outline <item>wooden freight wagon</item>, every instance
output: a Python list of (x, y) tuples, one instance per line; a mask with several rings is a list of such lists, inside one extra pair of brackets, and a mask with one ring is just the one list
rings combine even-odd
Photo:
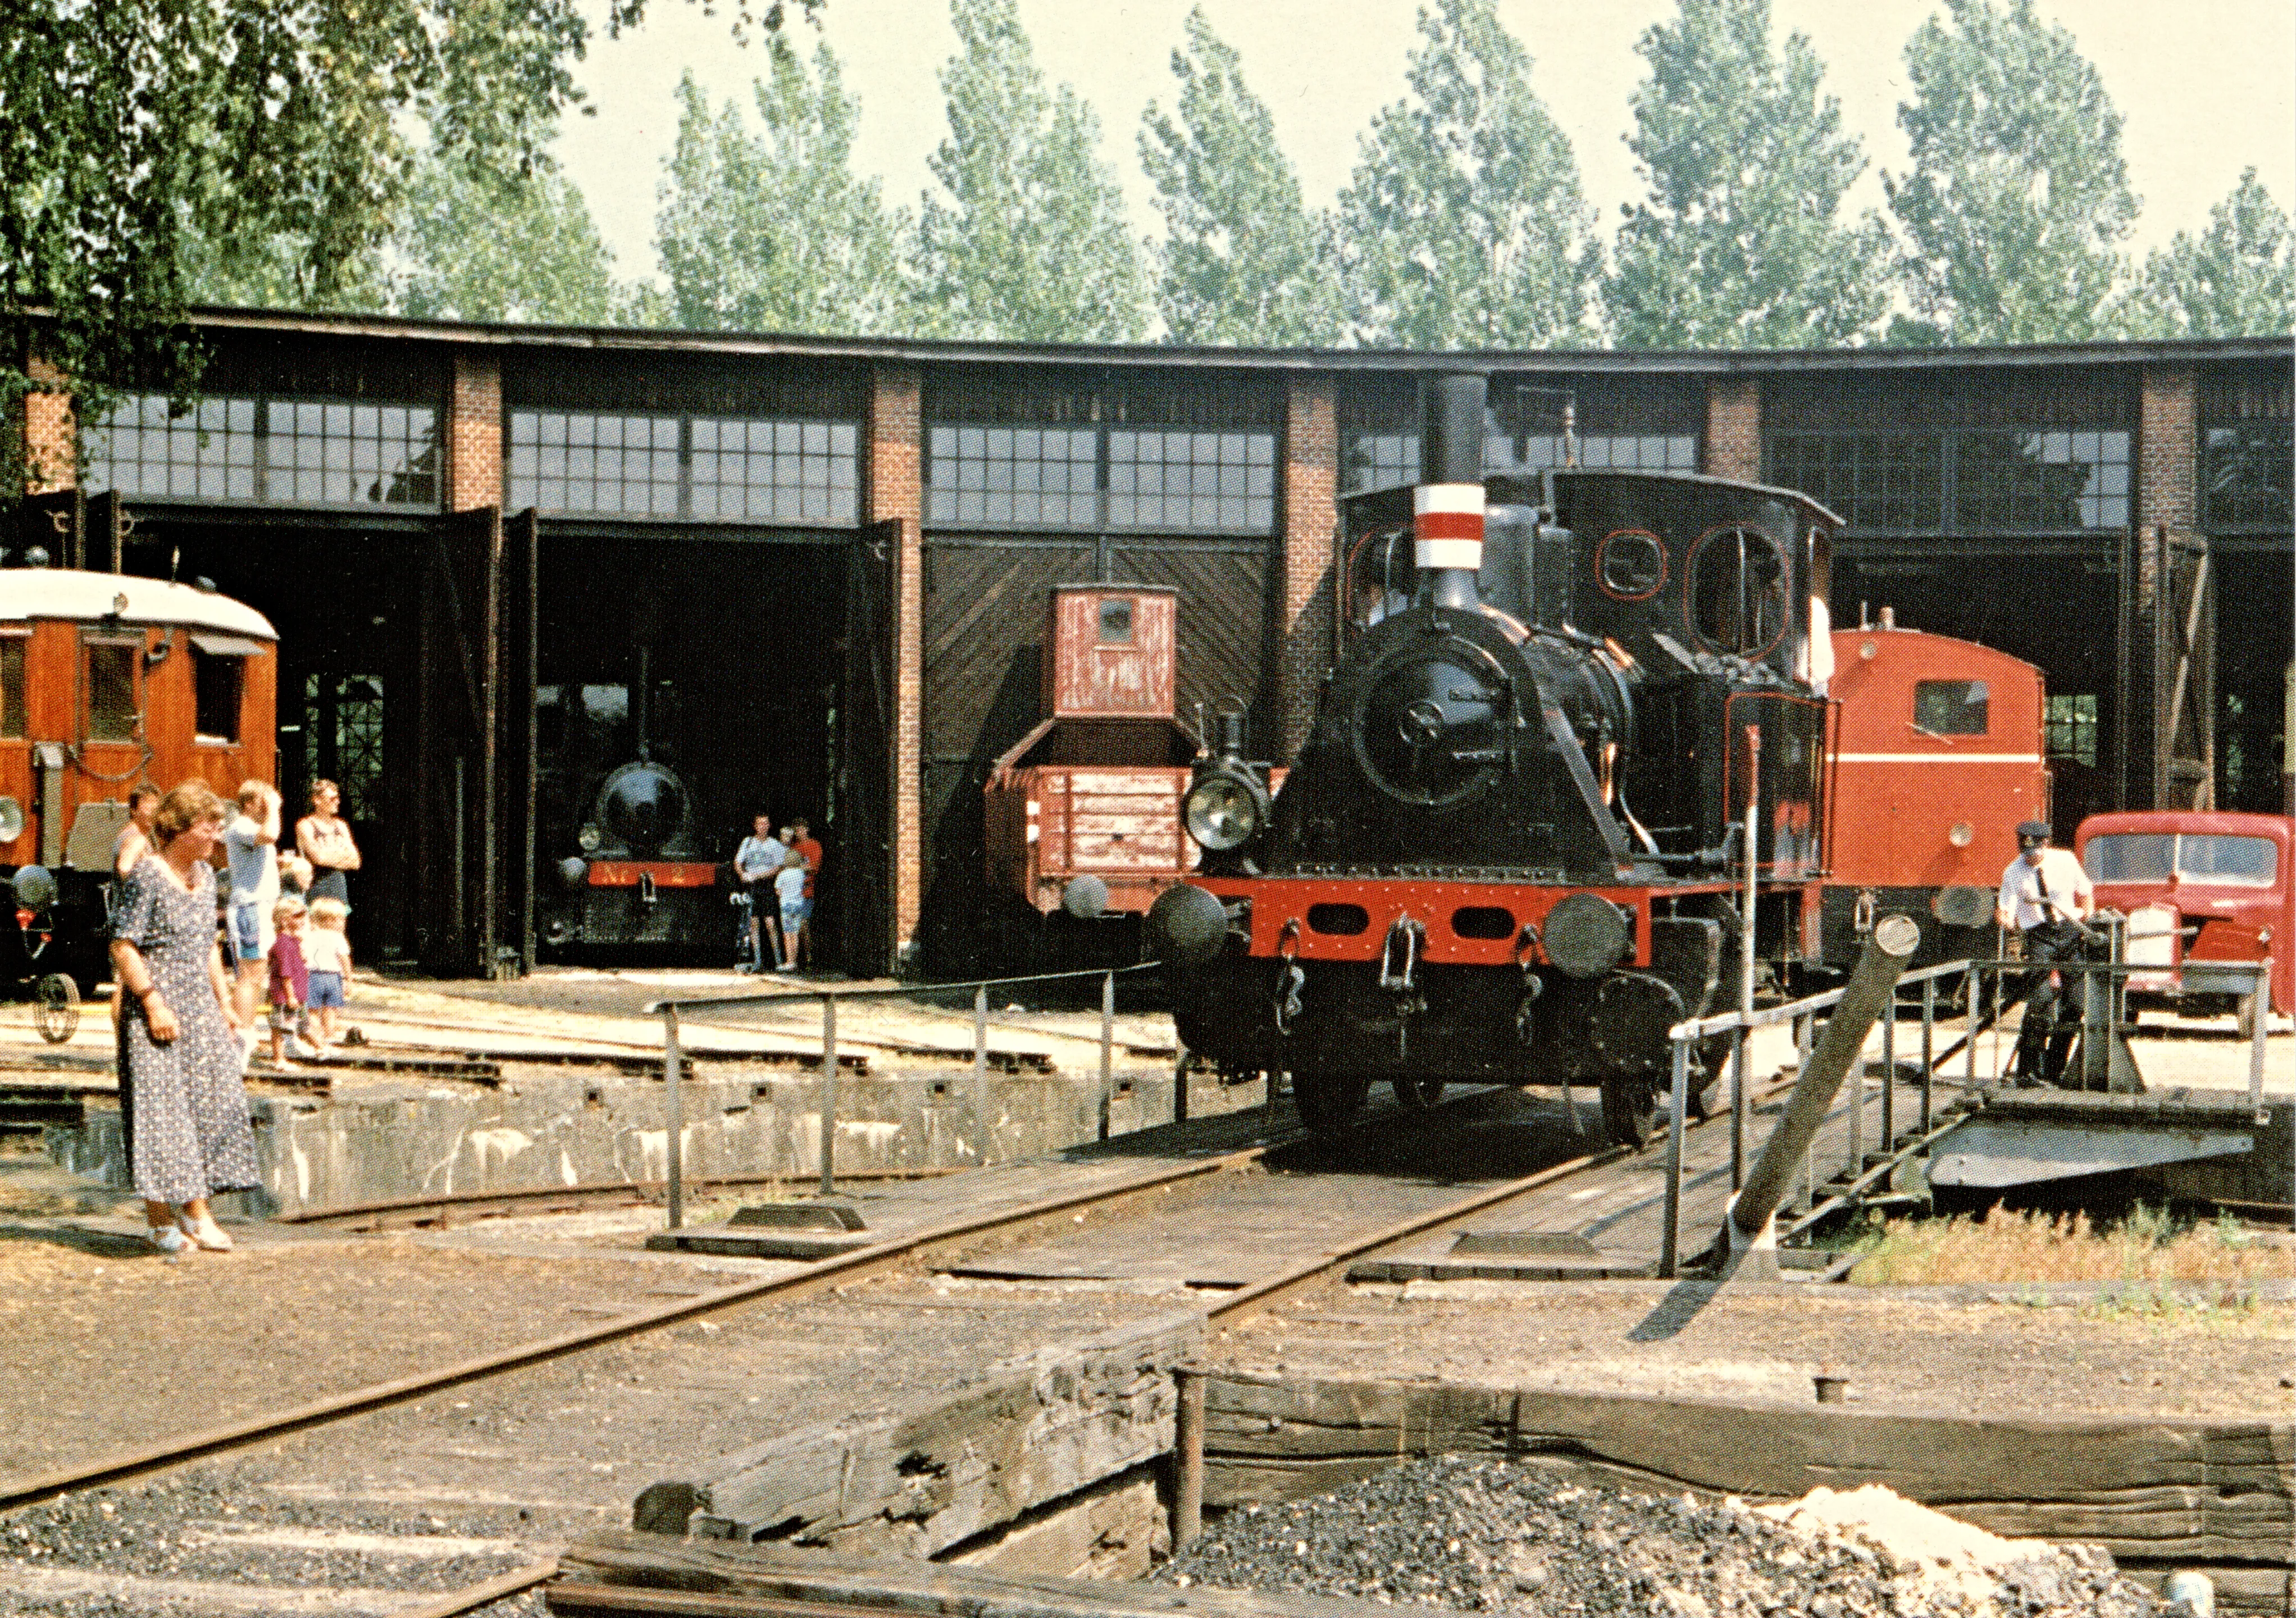
[(987, 867), (992, 891), (1016, 896), (1042, 916), (1064, 908), (1077, 916), (1144, 914), (1157, 894), (1195, 866), (1199, 851), (1183, 830), (1181, 807), (1200, 740), (1175, 714), (1177, 592), (1167, 586), (1071, 586), (1050, 592), (1043, 665), (1044, 719), (999, 759), (991, 770), (985, 794)]

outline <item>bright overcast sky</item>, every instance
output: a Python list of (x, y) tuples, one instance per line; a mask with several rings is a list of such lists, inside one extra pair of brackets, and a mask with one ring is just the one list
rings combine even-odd
[[(2124, 118), (2124, 152), (2143, 208), (2135, 239), (2139, 252), (2206, 225), (2208, 212), (2252, 165), (2283, 209), (2296, 209), (2296, 5), (2284, 0), (2038, 0), (2039, 13), (2072, 31)], [(1346, 181), (1371, 115), (1404, 94), (1405, 56), (1414, 42), (1415, 0), (1203, 0), (1215, 30), (1241, 53), (1247, 83), (1267, 104), (1311, 205), (1328, 205)], [(559, 154), (585, 193), (623, 276), (656, 274), (651, 239), (662, 160), (675, 136), (676, 80), (690, 67), (716, 99), (748, 99), (761, 53), (732, 45), (726, 27), (690, 0), (652, 0), (644, 26), (618, 41), (598, 40), (580, 71), (598, 115), (570, 119)], [(1587, 194), (1611, 220), (1640, 190), (1623, 137), (1630, 127), (1629, 97), (1646, 65), (1631, 47), (1644, 28), (1677, 14), (1674, 0), (1497, 0), (1503, 21), (1535, 58), (1531, 83), (1573, 143)], [(931, 180), (925, 160), (947, 131), (937, 72), (955, 47), (945, 0), (827, 0), (818, 33), (800, 24), (792, 36), (808, 53), (816, 37), (835, 50), (862, 110), (856, 168), (883, 178), (888, 201), (912, 206)], [(1177, 86), (1168, 66), (1193, 0), (1019, 0), (1019, 11), (1047, 79), (1072, 85), (1099, 115), (1104, 158), (1119, 175), (1143, 235), (1155, 220), (1136, 147), (1142, 111), (1152, 99), (1169, 109)], [(1902, 46), (1937, 0), (1773, 0), (1776, 27), (1809, 35), (1870, 165), (1851, 201), (1880, 205), (1878, 171), (1906, 166), (1895, 110), (1906, 94)]]

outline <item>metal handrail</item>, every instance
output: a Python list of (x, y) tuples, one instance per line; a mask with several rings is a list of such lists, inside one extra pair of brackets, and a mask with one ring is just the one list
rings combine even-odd
[[(1096, 1138), (1104, 1141), (1111, 1133), (1113, 1097), (1113, 1031), (1116, 978), (1159, 970), (1157, 962), (1126, 966), (929, 983), (854, 988), (791, 984), (733, 995), (684, 997), (649, 1002), (644, 1014), (662, 1016), (666, 1103), (666, 1170), (668, 1228), (683, 1227), (683, 1060), (680, 1048), (680, 1013), (779, 1004), (807, 996), (819, 1000), (822, 1013), (821, 1108), (818, 1196), (834, 1195), (834, 1157), (838, 1105), (837, 1003), (840, 1000), (914, 997), (921, 993), (973, 990), (973, 1079), (980, 1138), (973, 1152), (976, 1164), (986, 1162), (990, 1113), (987, 1055), (987, 996), (988, 990), (1093, 978), (1103, 980)], [(1176, 1068), (1175, 1122), (1186, 1121), (1185, 1052)]]

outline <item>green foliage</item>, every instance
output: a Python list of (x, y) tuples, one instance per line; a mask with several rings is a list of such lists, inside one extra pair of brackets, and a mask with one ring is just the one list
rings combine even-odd
[(2138, 209), (2121, 155), (2121, 121), (2097, 74), (2064, 29), (2042, 23), (2030, 0), (2012, 0), (2001, 10), (1988, 0), (1944, 0), (1952, 27), (1932, 16), (1915, 32), (1905, 53), (1915, 98), (1898, 108), (1914, 162), (1908, 176), (1885, 177), (1885, 188), (1912, 250), (1903, 263), (1913, 310), (1954, 344), (1990, 344), (2075, 341), (2112, 336), (2115, 288), (2126, 267), (2119, 249)]
[(1325, 249), (1325, 226), (1304, 204), (1295, 171), (1277, 146), (1269, 111), (1244, 84), (1236, 52), (1214, 34), (1200, 5), (1187, 17), (1187, 49), (1172, 53), (1172, 70), (1181, 83), (1176, 118), (1149, 105), (1139, 141), (1143, 167), (1157, 190), (1156, 205), (1167, 226), (1166, 240), (1151, 251), (1157, 275), (1156, 302), (1172, 339), (1184, 343), (1273, 347), (1319, 346), (1337, 342), (1342, 326), (1340, 303)]
[[(531, 171), (559, 111), (580, 99), (570, 73), (597, 14), (611, 32), (638, 21), (646, 0), (11, 0), (0, 22), (0, 145), (9, 166), (0, 190), (0, 407), (29, 384), (20, 357), (35, 349), (94, 401), (108, 383), (186, 391), (196, 380), (198, 354), (178, 323), (194, 279), (209, 293), (292, 289), (294, 301), (323, 308), (364, 300), (378, 251), (406, 199), (422, 144), (478, 170)], [(774, 31), (784, 22), (782, 4), (734, 0), (734, 25)], [(11, 461), (0, 493), (14, 486), (20, 466)]]
[(776, 53), (769, 77), (753, 86), (763, 136), (751, 136), (732, 103), (715, 112), (689, 74), (679, 86), (680, 123), (657, 218), (656, 247), (669, 276), (675, 321), (688, 329), (741, 329), (816, 333), (885, 334), (906, 329), (909, 301), (902, 278), (901, 238), (907, 221), (884, 209), (877, 182), (856, 179), (849, 164), (860, 107), (845, 93), (837, 58), (824, 45), (816, 51), (811, 75), (791, 52)]
[(2185, 338), (2288, 335), (2296, 324), (2296, 236), (2292, 236), (2289, 216), (2279, 208), (2251, 168), (2243, 171), (2236, 188), (2211, 210), (2209, 227), (2198, 236), (2181, 231), (2167, 249), (2154, 251), (2129, 300), (2126, 323), (2129, 336)]
[(1588, 292), (1599, 260), (1570, 144), (1529, 86), (1530, 57), (1497, 22), (1491, 0), (1439, 0), (1417, 18), (1423, 42), (1408, 58), (1409, 97), (1380, 111), (1360, 144), (1361, 158), (1338, 206), (1356, 334), (1366, 343), (1424, 349), (1566, 346), (1589, 341)]
[(464, 320), (598, 325), (612, 319), (610, 259), (580, 193), (549, 162), (538, 162), (528, 176), (475, 173), (465, 166), (431, 156), (419, 166), (395, 240), (405, 265), (396, 307), (409, 316)]
[(1118, 183), (1097, 156), (1098, 120), (1070, 87), (1047, 91), (1012, 0), (952, 0), (959, 52), (940, 71), (951, 133), (928, 161), (942, 192), (925, 194), (919, 222), (916, 259), (922, 299), (917, 324), (924, 333), (1043, 341), (1134, 341), (1147, 329), (1147, 279), (1139, 250), (1129, 235)]
[(1869, 333), (1890, 301), (1890, 246), (1886, 226), (1870, 211), (1851, 226), (1839, 222), (1841, 197), (1866, 165), (1856, 139), (1841, 133), (1839, 101), (1819, 93), (1823, 68), (1804, 34), (1788, 36), (1782, 62), (1770, 53), (1770, 0), (1685, 0), (1678, 21), (1648, 29), (1636, 45), (1652, 71), (1632, 97), (1637, 128), (1628, 139), (1649, 188), (1647, 201), (1625, 209), (1605, 294), (1614, 341), (1629, 348), (1807, 349), (1845, 344)]

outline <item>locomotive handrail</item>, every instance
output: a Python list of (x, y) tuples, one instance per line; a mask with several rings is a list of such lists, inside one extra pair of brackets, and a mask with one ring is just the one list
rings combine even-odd
[[(681, 1012), (757, 1006), (810, 997), (820, 1002), (823, 1021), (822, 1084), (818, 1195), (833, 1195), (838, 1086), (836, 1005), (840, 1000), (914, 996), (922, 991), (973, 990), (973, 1075), (980, 1138), (975, 1162), (986, 1162), (989, 1112), (987, 1058), (987, 992), (990, 989), (1098, 977), (1103, 983), (1099, 1052), (1098, 1138), (1107, 1140), (1111, 1129), (1113, 1028), (1116, 978), (1160, 970), (1159, 962), (1125, 966), (930, 983), (857, 987), (783, 984), (769, 991), (667, 998), (648, 1003), (644, 1013), (663, 1017), (668, 1224), (672, 1230), (683, 1226), (683, 1108), (679, 1019)], [(1175, 1073), (1175, 1122), (1186, 1118), (1185, 1055), (1184, 1051)]]

